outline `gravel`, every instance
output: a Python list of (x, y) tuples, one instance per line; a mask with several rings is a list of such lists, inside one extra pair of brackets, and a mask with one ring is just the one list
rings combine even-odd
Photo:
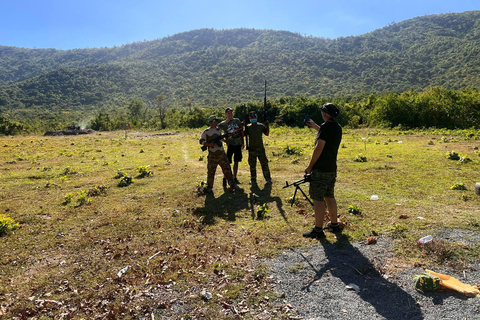
[[(291, 306), (296, 312), (298, 319), (313, 319), (317, 320), (330, 319), (407, 319), (411, 320), (422, 319), (480, 319), (480, 297), (468, 297), (451, 290), (440, 290), (423, 293), (414, 288), (413, 276), (425, 272), (422, 267), (396, 265), (396, 273), (388, 276), (387, 269), (393, 255), (391, 248), (393, 244), (392, 240), (386, 237), (379, 237), (376, 244), (351, 243), (343, 237), (337, 242), (321, 241), (310, 247), (293, 249), (268, 262), (273, 278), (275, 290), (284, 294), (279, 304)], [(461, 274), (455, 274), (453, 270), (445, 268), (441, 270), (430, 268), (434, 271), (450, 275), (465, 283), (475, 285), (480, 279), (480, 264), (478, 260), (471, 262), (470, 267)], [(462, 231), (469, 233), (464, 235), (461, 230), (445, 230), (435, 237), (443, 236), (445, 240), (453, 239), (457, 241), (468, 239), (468, 244), (478, 245), (480, 237), (478, 232)], [(357, 293), (355, 285), (360, 289)]]

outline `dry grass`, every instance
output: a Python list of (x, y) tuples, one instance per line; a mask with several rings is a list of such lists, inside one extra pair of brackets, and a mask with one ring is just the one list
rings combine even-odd
[[(277, 295), (267, 285), (268, 270), (257, 262), (288, 248), (313, 243), (300, 237), (313, 223), (311, 208), (302, 196), (293, 208), (285, 200), (293, 194), (293, 188), (282, 189), (285, 182), (301, 179), (313, 146), (314, 133), (306, 129), (275, 128), (266, 142), (274, 184), (271, 189), (260, 183), (258, 189), (250, 190), (246, 158), (240, 167), (241, 190), (234, 194), (223, 191), (219, 169), (213, 195), (197, 196), (197, 184), (206, 179), (206, 158), (198, 143), (200, 132), (186, 131), (170, 135), (133, 132), (124, 140), (124, 131), (73, 137), (0, 137), (0, 196), (2, 212), (20, 223), (21, 228), (1, 238), (0, 299), (0, 315), (9, 318), (123, 318), (140, 318), (152, 315), (168, 315), (179, 318), (226, 318), (227, 313), (253, 318), (267, 308), (280, 319), (287, 311), (276, 309), (272, 303)], [(393, 131), (346, 130), (340, 151), (337, 197), (341, 219), (348, 223), (344, 232), (352, 241), (363, 240), (373, 234), (388, 234), (394, 238), (397, 257), (408, 263), (440, 264), (455, 261), (461, 264), (476, 254), (475, 249), (463, 244), (435, 242), (430, 251), (416, 245), (416, 240), (427, 234), (435, 234), (440, 228), (479, 229), (480, 197), (474, 194), (474, 184), (479, 181), (480, 158), (474, 149), (480, 141), (459, 137), (442, 143), (441, 135), (427, 134), (403, 135)], [(451, 149), (474, 160), (465, 164), (447, 159), (444, 155)], [(118, 187), (118, 170), (134, 178), (134, 183), (125, 187)], [(270, 211), (264, 219), (256, 219), (258, 207), (266, 202)], [(148, 166), (154, 176), (137, 179), (139, 166)], [(362, 208), (362, 215), (348, 215), (349, 204)], [(214, 294), (212, 299), (204, 302), (200, 293), (204, 289)], [(465, 183), (466, 191), (450, 190), (455, 183)], [(287, 147), (301, 147), (302, 153), (286, 154)], [(366, 156), (368, 162), (354, 162), (356, 155)], [(374, 193), (380, 197), (376, 202), (369, 199)], [(116, 273), (128, 266), (121, 278)], [(462, 248), (462, 255), (454, 255), (457, 248)]]

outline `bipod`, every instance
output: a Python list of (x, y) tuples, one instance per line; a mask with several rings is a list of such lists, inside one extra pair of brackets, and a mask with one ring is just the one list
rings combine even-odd
[(295, 186), (295, 192), (294, 190), (293, 200), (291, 204), (292, 208), (294, 203), (296, 195), (298, 190), (300, 190), (300, 191), (312, 206), (313, 206), (313, 202), (310, 199), (301, 188), (300, 185), (307, 182), (310, 182), (311, 178), (312, 177), (308, 174), (305, 174), (303, 179), (301, 179), (290, 184), (286, 180), (286, 184), (283, 188), (283, 189), (291, 186)]

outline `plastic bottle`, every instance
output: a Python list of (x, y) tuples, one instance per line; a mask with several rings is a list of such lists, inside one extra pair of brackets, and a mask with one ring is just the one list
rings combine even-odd
[(425, 243), (429, 242), (433, 240), (433, 236), (431, 235), (427, 235), (427, 236), (420, 238), (417, 242), (422, 244)]

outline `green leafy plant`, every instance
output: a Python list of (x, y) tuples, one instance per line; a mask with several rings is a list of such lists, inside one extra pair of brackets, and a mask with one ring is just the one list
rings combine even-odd
[(196, 192), (197, 190), (197, 195), (202, 195), (206, 193), (207, 184), (206, 181), (200, 181), (197, 183)]
[(134, 181), (134, 179), (130, 176), (126, 175), (121, 178), (118, 184), (119, 187), (125, 187), (131, 185)]
[(19, 223), (17, 223), (11, 218), (5, 215), (1, 214), (0, 215), (0, 236), (3, 236), (9, 233), (9, 232), (19, 228)]
[(446, 155), (446, 158), (452, 160), (456, 160), (454, 161), (460, 160), (460, 157), (457, 152), (453, 151), (449, 151)]
[(118, 179), (120, 179), (128, 175), (125, 173), (120, 169), (117, 170), (117, 175), (113, 178)]
[(136, 169), (137, 172), (139, 173), (138, 178), (142, 178), (152, 176), (154, 172), (150, 171), (150, 166), (148, 165), (146, 166), (138, 166)]
[(354, 159), (355, 162), (367, 162), (367, 157), (362, 155), (356, 155)]
[(357, 215), (358, 215), (362, 214), (362, 210), (358, 207), (354, 205), (349, 205), (347, 212), (350, 214)]
[(268, 207), (267, 203), (262, 204), (264, 205), (259, 206), (259, 207), (256, 212), (257, 218), (258, 220), (262, 220), (266, 218), (268, 213), (272, 210), (267, 209), (269, 208)]
[(303, 149), (302, 148), (298, 146), (294, 146), (292, 147), (288, 145), (284, 147), (283, 146), (283, 151), (288, 155), (302, 155), (303, 151)]
[(460, 162), (463, 163), (468, 163), (473, 161), (467, 156), (463, 156), (461, 157), (460, 158)]
[(467, 190), (466, 185), (465, 187), (464, 183), (457, 183), (455, 184), (449, 188), (452, 190)]

